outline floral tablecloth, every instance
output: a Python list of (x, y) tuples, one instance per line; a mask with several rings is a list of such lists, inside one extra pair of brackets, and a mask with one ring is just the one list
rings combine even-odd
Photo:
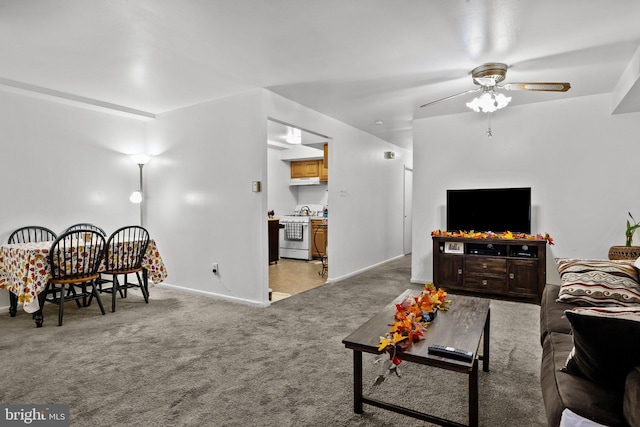
[[(29, 313), (35, 312), (40, 308), (37, 295), (44, 291), (51, 274), (48, 256), (52, 241), (33, 243), (7, 244), (0, 246), (0, 287), (8, 290), (18, 296), (18, 302), (23, 304), (24, 310)], [(143, 259), (142, 265), (147, 271), (148, 279), (157, 284), (163, 282), (167, 276), (165, 267), (154, 240), (150, 240), (147, 250)], [(99, 270), (105, 270), (103, 265)]]

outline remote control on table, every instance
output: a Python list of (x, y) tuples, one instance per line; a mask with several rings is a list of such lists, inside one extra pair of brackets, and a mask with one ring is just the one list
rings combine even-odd
[(432, 345), (428, 347), (428, 353), (450, 358), (458, 359), (466, 361), (471, 361), (473, 358), (473, 352), (468, 351), (459, 349), (453, 347), (441, 345)]

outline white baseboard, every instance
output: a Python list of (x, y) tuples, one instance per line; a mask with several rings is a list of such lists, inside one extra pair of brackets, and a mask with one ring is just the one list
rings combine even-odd
[[(271, 302), (263, 302), (235, 297), (206, 291), (178, 286), (166, 283), (162, 283), (153, 286), (162, 287), (178, 291), (186, 292), (222, 300), (259, 307), (267, 307), (271, 305)], [(326, 281), (327, 284), (337, 282), (359, 274), (371, 269), (378, 267), (387, 263), (401, 258), (405, 256), (404, 254), (399, 255), (350, 273), (345, 275), (333, 278), (328, 278)], [(417, 283), (422, 283), (418, 281)]]
[(382, 265), (400, 258), (406, 256), (402, 254), (399, 255), (364, 268), (335, 278), (327, 279), (326, 283), (332, 283), (340, 281), (359, 274)]
[(206, 291), (178, 286), (165, 283), (154, 285), (157, 287), (162, 287), (178, 291), (190, 293), (212, 298), (229, 301), (246, 305), (261, 307), (268, 307), (270, 304), (270, 302), (265, 303), (257, 301), (240, 298), (235, 297)]

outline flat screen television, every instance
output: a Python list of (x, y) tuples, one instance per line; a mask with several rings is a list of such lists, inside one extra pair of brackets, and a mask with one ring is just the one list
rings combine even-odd
[(473, 231), (483, 232), (490, 231), (498, 233), (509, 231), (516, 233), (531, 233), (531, 187), (526, 188), (463, 189), (447, 190), (447, 204), (446, 208), (447, 226), (448, 231)]

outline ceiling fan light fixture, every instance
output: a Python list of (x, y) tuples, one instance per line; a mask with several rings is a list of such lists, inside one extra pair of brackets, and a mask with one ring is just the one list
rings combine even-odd
[(476, 112), (492, 113), (507, 106), (510, 102), (512, 98), (496, 92), (493, 90), (484, 91), (480, 96), (475, 98), (470, 102), (466, 103), (466, 106)]

